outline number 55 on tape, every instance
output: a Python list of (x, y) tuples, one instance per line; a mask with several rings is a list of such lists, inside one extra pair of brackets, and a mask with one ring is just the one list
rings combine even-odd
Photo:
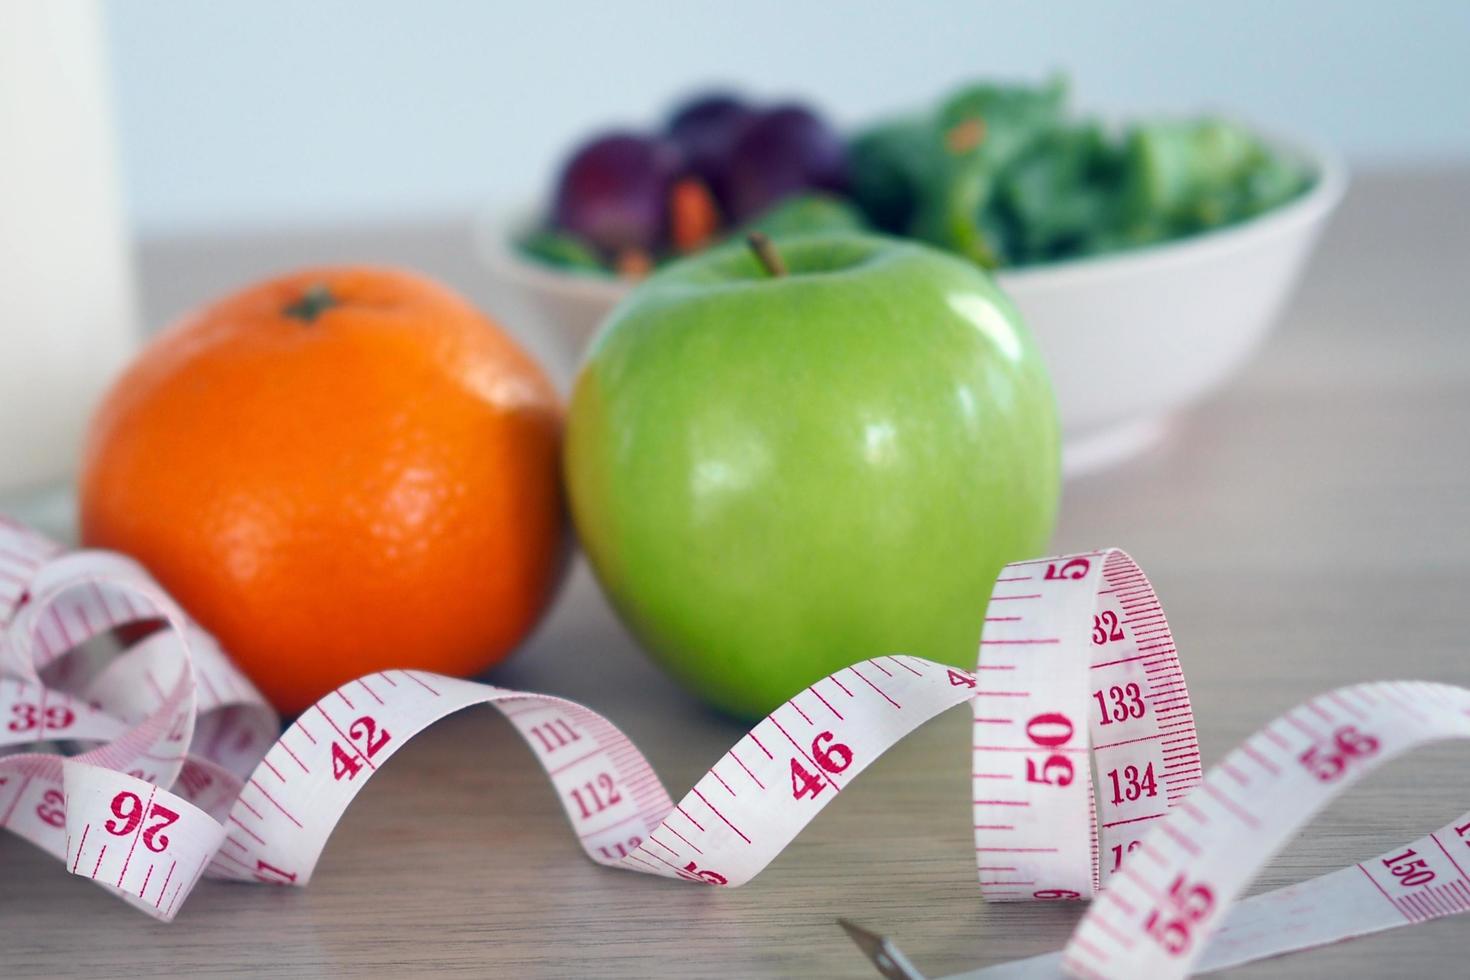
[[(1315, 698), (1270, 724), (1203, 776), (1188, 695), (1162, 608), (1142, 571), (1121, 551), (1107, 551), (1013, 564), (1002, 571), (986, 611), (980, 658), (974, 673), (899, 654), (858, 662), (801, 690), (735, 744), (676, 804), (639, 750), (599, 714), (569, 701), (414, 671), (390, 670), (353, 680), (308, 709), (283, 734), (261, 696), (138, 565), (109, 553), (66, 553), (26, 529), (0, 520), (0, 752), (0, 822), (149, 914), (171, 920), (201, 876), (299, 887), (309, 880), (327, 840), (354, 796), (407, 740), (449, 713), (487, 703), (506, 715), (544, 768), (586, 855), (605, 866), (719, 887), (734, 887), (752, 879), (872, 761), (927, 718), (964, 702), (973, 706), (975, 840), (981, 892), (993, 901), (1062, 901), (1097, 896), (1065, 950), (972, 973), (975, 977), (1175, 977), (1470, 909), (1470, 815), (1368, 862), (1235, 904), (1260, 867), (1331, 797), (1398, 754), (1435, 739), (1470, 737), (1470, 691), (1434, 684), (1362, 684)], [(166, 627), (116, 656), (97, 655), (81, 644), (121, 623), (161, 620)], [(887, 941), (858, 932), (877, 965), (891, 976), (919, 976)], [(74, 755), (44, 749), (59, 744), (81, 747)]]

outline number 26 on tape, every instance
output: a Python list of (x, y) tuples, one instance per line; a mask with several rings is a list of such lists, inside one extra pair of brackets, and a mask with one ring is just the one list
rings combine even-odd
[[(811, 746), (811, 758), (822, 771), (835, 774), (843, 772), (853, 761), (852, 751), (845, 744), (833, 742), (834, 735), (830, 730), (817, 734)], [(808, 795), (815, 799), (825, 787), (825, 774), (814, 774), (807, 770), (796, 757), (792, 757), (790, 764), (793, 795), (793, 799), (801, 799)]]
[(361, 769), (365, 760), (371, 760), (390, 740), (390, 733), (385, 729), (379, 729), (375, 720), (370, 716), (362, 716), (352, 722), (347, 731), (351, 741), (363, 743), (360, 750), (354, 745), (351, 754), (334, 740), (331, 747), (333, 776), (336, 781), (353, 779)]
[[(124, 837), (133, 834), (144, 819), (144, 804), (137, 794), (123, 790), (116, 795), (111, 802), (111, 811), (116, 819), (109, 818), (103, 825), (110, 834)], [(158, 818), (158, 820), (144, 828), (142, 838), (145, 848), (155, 852), (162, 852), (169, 846), (169, 838), (162, 831), (179, 820), (180, 814), (158, 803), (152, 803), (147, 809), (147, 819)]]

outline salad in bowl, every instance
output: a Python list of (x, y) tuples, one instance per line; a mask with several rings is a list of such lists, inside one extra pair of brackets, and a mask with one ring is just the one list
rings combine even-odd
[(1273, 324), (1321, 228), (1345, 189), (1345, 173), (1332, 155), (1218, 115), (1109, 123), (1073, 112), (1065, 82), (1055, 79), (1036, 86), (983, 82), (962, 86), (931, 105), (842, 132), (811, 107), (792, 102), (759, 104), (732, 92), (705, 92), (680, 104), (658, 128), (609, 130), (577, 146), (559, 170), (546, 203), (533, 214), (497, 215), (486, 226), (481, 248), (499, 281), (535, 308), (543, 325), (559, 333), (566, 353), (575, 357), (612, 306), (640, 279), (662, 265), (761, 230), (772, 238), (850, 230), (898, 235), (955, 253), (993, 272), (1021, 310), (1047, 357), (1062, 414), (1066, 467), (1075, 473), (1125, 456), (1157, 439), (1170, 415), (1218, 385), (1244, 362)]

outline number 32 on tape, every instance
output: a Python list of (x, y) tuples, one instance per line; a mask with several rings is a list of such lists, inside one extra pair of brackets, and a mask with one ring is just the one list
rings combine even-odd
[[(0, 744), (0, 752), (65, 739), (85, 750), (69, 756), (43, 751), (0, 756), (0, 813), (5, 827), (63, 858), (69, 872), (94, 879), (158, 919), (171, 919), (200, 877), (304, 886), (345, 808), (379, 768), (418, 731), (473, 704), (491, 704), (510, 720), (545, 769), (586, 855), (603, 865), (725, 888), (749, 881), (871, 762), (922, 722), (961, 702), (973, 704), (976, 850), (982, 894), (992, 901), (1096, 899), (1065, 950), (980, 971), (972, 976), (1174, 977), (1470, 909), (1470, 815), (1393, 852), (1307, 883), (1234, 904), (1259, 868), (1332, 796), (1395, 755), (1434, 739), (1470, 736), (1470, 691), (1434, 684), (1367, 684), (1320, 696), (1266, 727), (1203, 779), (1188, 697), (1164, 615), (1144, 575), (1125, 553), (1110, 551), (1012, 564), (1001, 573), (985, 615), (980, 660), (973, 674), (900, 654), (855, 663), (797, 693), (739, 741), (675, 804), (642, 754), (605, 718), (574, 702), (414, 671), (390, 670), (356, 679), (321, 700), (281, 733), (259, 694), (139, 566), (105, 552), (66, 554), (33, 533), (0, 519)], [(161, 620), (165, 628), (109, 660), (77, 648), (83, 641), (124, 622)], [(894, 976), (915, 976), (884, 944), (874, 959)]]
[[(1203, 775), (1187, 690), (1164, 613), (1144, 574), (1124, 552), (1113, 550), (1009, 565), (1000, 575), (987, 610), (975, 690), (974, 789), (977, 856), (982, 893), (991, 901), (1096, 899), (1063, 951), (961, 974), (953, 979), (1181, 977), (1470, 910), (1470, 813), (1398, 849), (1322, 877), (1236, 903), (1260, 870), (1329, 801), (1368, 773), (1406, 751), (1436, 740), (1470, 737), (1470, 691), (1436, 683), (1372, 683), (1348, 687), (1314, 698), (1272, 722)], [(882, 971), (893, 977), (920, 977), (891, 943), (848, 926)]]

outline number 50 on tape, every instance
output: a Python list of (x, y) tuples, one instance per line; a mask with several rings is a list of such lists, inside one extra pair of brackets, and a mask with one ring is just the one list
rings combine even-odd
[[(1470, 691), (1440, 683), (1372, 683), (1343, 688), (1309, 700), (1270, 723), (1203, 775), (1187, 690), (1163, 610), (1146, 577), (1126, 554), (1115, 550), (1012, 564), (1002, 573), (991, 596), (976, 673), (974, 771), (977, 856), (982, 893), (993, 901), (1095, 899), (1064, 950), (958, 975), (968, 980), (1057, 977), (1176, 977), (1208, 971), (1470, 910), (1470, 813), (1389, 852), (1316, 879), (1236, 902), (1262, 868), (1327, 803), (1365, 775), (1406, 751), (1437, 740), (1470, 737)], [(921, 976), (890, 942), (849, 923), (843, 924), (882, 972), (895, 978)]]
[[(981, 894), (994, 901), (1095, 899), (1065, 950), (968, 974), (975, 977), (1176, 977), (1470, 909), (1470, 815), (1380, 857), (1302, 884), (1235, 903), (1262, 865), (1328, 800), (1375, 767), (1429, 740), (1470, 736), (1470, 691), (1434, 684), (1367, 684), (1331, 692), (1288, 712), (1202, 775), (1188, 695), (1162, 608), (1140, 569), (1119, 550), (1012, 564), (1002, 571), (987, 609), (979, 661), (973, 673), (898, 654), (856, 663), (798, 692), (733, 746), (676, 804), (639, 750), (599, 714), (573, 702), (414, 671), (386, 671), (351, 681), (306, 711), (282, 733), (260, 695), (139, 566), (112, 554), (66, 553), (23, 527), (0, 521), (0, 749), (0, 823), (155, 917), (171, 920), (200, 877), (304, 886), (345, 808), (381, 765), (415, 734), (447, 715), (476, 704), (491, 704), (510, 720), (547, 772), (585, 853), (599, 864), (724, 888), (753, 878), (865, 767), (924, 720), (963, 702), (974, 707), (974, 825)], [(139, 620), (166, 624), (119, 655), (99, 655), (82, 644), (106, 630)], [(888, 941), (854, 928), (854, 936), (889, 976), (919, 977)]]

